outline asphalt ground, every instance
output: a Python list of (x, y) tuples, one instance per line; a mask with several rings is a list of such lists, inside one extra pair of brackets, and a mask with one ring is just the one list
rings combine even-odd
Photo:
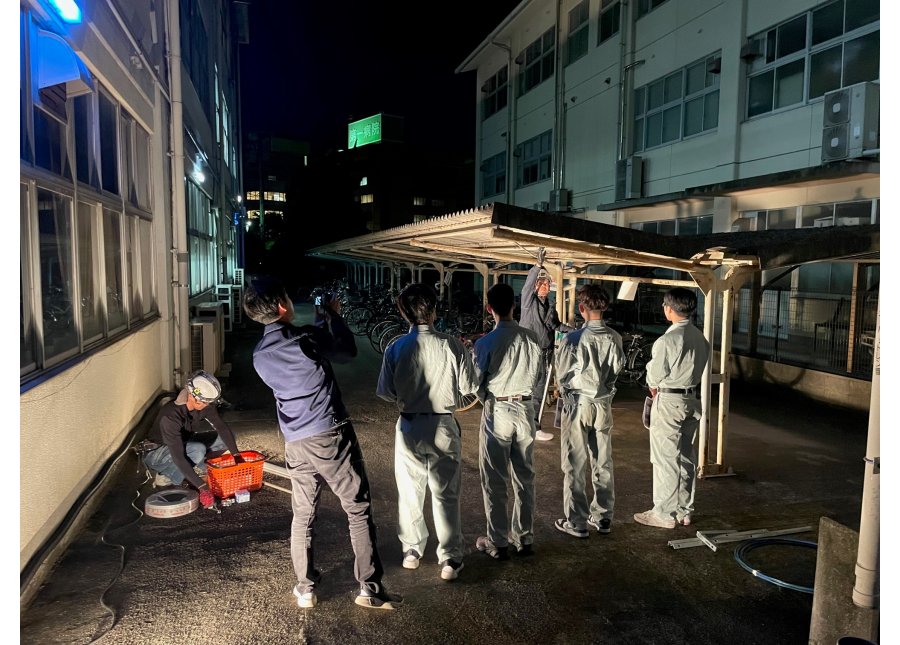
[[(31, 603), (20, 612), (20, 642), (39, 644), (140, 644), (445, 643), (483, 643), (798, 644), (807, 642), (813, 596), (760, 580), (742, 569), (733, 557), (734, 547), (672, 549), (666, 541), (694, 537), (695, 531), (814, 528), (791, 537), (815, 541), (820, 517), (827, 516), (858, 531), (868, 415), (814, 403), (785, 390), (733, 385), (726, 459), (736, 474), (698, 481), (694, 525), (668, 530), (636, 525), (631, 516), (653, 506), (648, 437), (639, 419), (644, 393), (639, 387), (621, 387), (614, 402), (615, 516), (611, 533), (578, 540), (554, 529), (553, 521), (563, 515), (558, 429), (552, 441), (535, 443), (537, 488), (534, 556), (497, 562), (473, 547), (486, 528), (477, 459), (480, 406), (458, 415), (462, 431), (462, 519), (467, 552), (460, 578), (449, 583), (439, 578), (429, 501), (425, 511), (432, 534), (419, 570), (403, 570), (401, 547), (397, 538), (397, 495), (393, 472), (395, 407), (374, 397), (381, 357), (361, 337), (357, 359), (334, 367), (366, 459), (387, 589), (405, 596), (405, 606), (396, 611), (370, 610), (353, 604), (356, 587), (346, 517), (331, 492), (323, 492), (316, 527), (316, 562), (323, 575), (315, 609), (298, 609), (291, 591), (295, 581), (289, 554), (290, 496), (267, 486), (251, 494), (251, 502), (169, 519), (140, 516), (144, 499), (154, 491), (133, 454), (111, 493), (64, 554)], [(223, 386), (230, 407), (222, 413), (237, 435), (239, 447), (263, 452), (272, 463), (283, 464), (283, 442), (277, 426), (273, 396), (252, 370), (251, 353), (262, 327), (250, 322), (227, 337), (226, 359), (233, 367)], [(768, 575), (801, 586), (813, 586), (816, 551), (794, 546), (774, 546), (754, 551), (749, 560)], [(287, 480), (266, 474), (268, 483), (289, 487)], [(297, 319), (310, 319), (310, 307), (300, 305)], [(544, 427), (552, 425), (553, 409), (545, 408)]]

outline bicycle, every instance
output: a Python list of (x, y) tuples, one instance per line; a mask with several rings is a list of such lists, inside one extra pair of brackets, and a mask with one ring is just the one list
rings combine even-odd
[(639, 333), (623, 334), (625, 358), (625, 365), (618, 377), (620, 383), (646, 385), (646, 367), (651, 358), (652, 342), (643, 342), (643, 335)]

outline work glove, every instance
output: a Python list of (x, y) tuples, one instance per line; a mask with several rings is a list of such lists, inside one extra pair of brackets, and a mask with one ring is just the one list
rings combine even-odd
[(199, 489), (199, 500), (201, 505), (205, 508), (211, 508), (215, 506), (215, 497), (207, 487), (204, 486)]
[(540, 247), (538, 250), (538, 265), (543, 266), (546, 256), (546, 252), (544, 247)]

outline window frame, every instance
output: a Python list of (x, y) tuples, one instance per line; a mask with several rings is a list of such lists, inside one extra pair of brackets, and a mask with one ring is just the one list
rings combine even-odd
[[(507, 172), (506, 151), (502, 151), (483, 160), (481, 167), (481, 198), (484, 199), (505, 193), (507, 189)], [(487, 188), (490, 184), (495, 190), (502, 178), (502, 189), (488, 192)]]
[[(833, 0), (786, 19), (748, 37), (747, 42), (751, 47), (754, 42), (760, 42), (761, 53), (746, 65), (745, 98), (743, 108), (743, 120), (753, 120), (811, 104), (823, 99), (825, 93), (846, 88), (855, 83), (845, 84), (846, 44), (878, 32), (880, 48), (880, 10), (878, 19), (846, 31), (847, 0)], [(825, 91), (820, 95), (811, 97), (811, 88), (813, 59), (836, 47), (840, 47), (840, 81), (838, 86)], [(776, 108), (777, 70), (803, 60), (802, 94), (799, 100)], [(813, 44), (816, 13), (839, 2), (843, 5), (841, 34)], [(778, 55), (779, 29), (801, 18), (805, 18), (805, 34), (803, 47), (782, 56)], [(760, 79), (772, 73), (771, 90), (771, 109), (751, 114), (751, 85), (755, 79)], [(877, 77), (871, 81), (880, 81), (880, 64)], [(776, 51), (769, 52), (770, 47)]]
[[(622, 21), (622, 4), (621, 0), (601, 0), (597, 23), (597, 44), (598, 46), (606, 42), (620, 33)], [(603, 37), (603, 21), (605, 17), (614, 13), (615, 15), (613, 19), (615, 27), (612, 32)]]
[(488, 78), (482, 86), (486, 90), (485, 95), (482, 101), (482, 120), (485, 120), (491, 116), (508, 107), (509, 75), (509, 66), (504, 64), (495, 74)]
[[(567, 12), (567, 20), (568, 24), (565, 53), (565, 66), (568, 66), (587, 55), (590, 49), (590, 41), (589, 37), (590, 25), (590, 0), (580, 0)], [(576, 51), (572, 47), (575, 38), (583, 39), (583, 45), (580, 39), (578, 47), (584, 48), (576, 55), (571, 52)], [(573, 24), (573, 20), (580, 20), (577, 24)], [(581, 16), (575, 15), (577, 11)]]
[[(642, 221), (630, 223), (629, 228), (647, 232), (646, 226), (652, 224), (656, 225), (655, 230), (649, 232), (667, 236), (696, 235), (708, 234), (713, 232), (714, 215), (710, 213), (701, 215), (682, 217), (668, 218), (657, 220)], [(697, 224), (696, 229), (698, 232), (694, 233), (683, 232), (679, 229), (689, 220)], [(674, 231), (671, 233), (659, 233), (659, 224), (674, 222)], [(709, 231), (699, 232), (700, 226), (701, 222), (709, 222)]]
[[(517, 165), (516, 189), (521, 188), (549, 180), (552, 170), (553, 138), (553, 130), (549, 129), (518, 144), (516, 151)], [(536, 179), (526, 182), (525, 171), (532, 166), (536, 167)], [(525, 158), (525, 150), (529, 145), (537, 147), (537, 153)], [(546, 163), (547, 171), (546, 175), (542, 176), (541, 169)], [(545, 136), (547, 140), (547, 150), (545, 150), (544, 141)]]
[[(518, 74), (519, 82), (519, 97), (523, 96), (553, 76), (555, 72), (555, 59), (557, 46), (554, 26), (545, 31), (521, 51), (517, 60), (521, 59), (523, 62), (520, 66)], [(549, 57), (552, 61), (550, 74), (544, 74), (545, 68), (545, 61)], [(535, 69), (538, 71), (537, 78), (534, 82), (529, 80), (530, 71)], [(553, 42), (548, 49), (543, 42), (548, 36), (552, 37)], [(536, 49), (540, 45), (540, 52)]]

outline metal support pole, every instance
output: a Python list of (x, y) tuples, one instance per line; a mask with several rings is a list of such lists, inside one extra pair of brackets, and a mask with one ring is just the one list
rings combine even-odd
[(846, 372), (850, 374), (853, 370), (853, 364), (855, 345), (854, 341), (856, 334), (856, 327), (858, 296), (859, 268), (859, 263), (853, 263), (852, 284), (850, 299), (850, 309), (848, 325), (848, 344), (847, 353)]
[[(702, 478), (706, 472), (709, 461), (707, 454), (707, 445), (710, 427), (709, 418), (709, 413), (711, 398), (711, 357), (704, 370), (701, 381), (701, 416), (699, 432), (698, 455), (698, 478)], [(714, 329), (716, 290), (716, 284), (717, 280), (714, 278), (709, 281), (708, 289), (704, 290), (704, 336), (709, 344), (710, 348), (714, 347)]]
[(573, 275), (569, 277), (567, 290), (568, 292), (568, 299), (566, 304), (567, 318), (565, 321), (568, 324), (573, 322), (575, 318), (577, 282), (579, 276)]
[(721, 337), (719, 371), (720, 376), (719, 389), (717, 458), (716, 462), (720, 468), (720, 473), (725, 467), (725, 455), (730, 389), (730, 361), (732, 342), (732, 306), (734, 290), (730, 284), (723, 292), (723, 299), (721, 325)]
[(445, 291), (444, 276), (445, 278), (445, 269), (443, 264), (436, 264), (439, 274), (439, 301), (443, 302)]
[(859, 607), (875, 608), (879, 605), (880, 593), (879, 561), (880, 547), (880, 414), (880, 310), (881, 298), (879, 298), (874, 344), (873, 371), (871, 387), (869, 420), (865, 464), (865, 472), (860, 525), (857, 561), (855, 569), (856, 580), (852, 595), (853, 603)]

